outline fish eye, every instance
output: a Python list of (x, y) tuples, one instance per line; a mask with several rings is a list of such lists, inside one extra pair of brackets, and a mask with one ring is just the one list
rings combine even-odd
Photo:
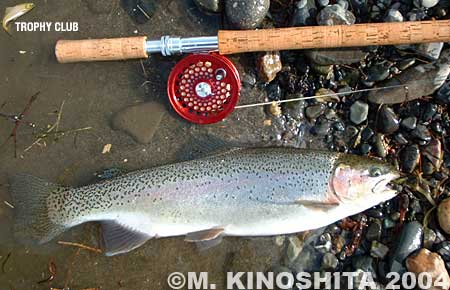
[(378, 177), (382, 175), (382, 171), (381, 168), (377, 167), (372, 167), (369, 171), (369, 172), (370, 177)]

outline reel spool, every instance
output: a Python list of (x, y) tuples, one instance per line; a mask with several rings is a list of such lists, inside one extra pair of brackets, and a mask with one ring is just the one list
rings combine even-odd
[(218, 122), (225, 118), (232, 112), (238, 101), (240, 93), (241, 83), (237, 69), (230, 60), (223, 56), (212, 53), (207, 54), (192, 54), (186, 57), (176, 64), (170, 74), (167, 87), (169, 100), (175, 111), (183, 118), (191, 122), (199, 124), (209, 124)]

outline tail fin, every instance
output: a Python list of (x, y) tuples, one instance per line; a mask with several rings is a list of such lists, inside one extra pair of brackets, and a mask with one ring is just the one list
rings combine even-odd
[(49, 217), (49, 211), (47, 205), (47, 199), (49, 195), (57, 190), (61, 189), (61, 187), (36, 177), (24, 174), (21, 174), (11, 177), (11, 193), (15, 210), (15, 225), (14, 229), (16, 237), (22, 240), (29, 241), (41, 244), (49, 241), (57, 235), (63, 232), (65, 228), (63, 225), (59, 225), (51, 221)]

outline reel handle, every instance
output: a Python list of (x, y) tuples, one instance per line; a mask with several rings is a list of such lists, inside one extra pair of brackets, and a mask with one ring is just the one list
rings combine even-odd
[(450, 42), (450, 20), (433, 20), (429, 21), (400, 22), (384, 23), (375, 23), (348, 25), (300, 27), (254, 30), (232, 31), (219, 31), (218, 36), (220, 54), (230, 54), (248, 52), (282, 50), (321, 48), (353, 47), (357, 46), (388, 45), (408, 44), (434, 42)]
[(56, 42), (55, 52), (58, 62), (63, 63), (79, 62), (100, 61), (120, 60), (129, 59), (147, 58), (148, 56), (146, 49), (146, 36), (139, 36), (135, 37), (118, 38), (108, 39), (97, 39), (75, 40), (60, 40)]

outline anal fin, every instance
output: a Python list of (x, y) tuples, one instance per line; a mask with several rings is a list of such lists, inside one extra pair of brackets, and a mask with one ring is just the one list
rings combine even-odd
[(106, 256), (112, 256), (128, 252), (141, 246), (152, 237), (144, 233), (135, 230), (122, 225), (114, 221), (101, 221), (102, 228), (105, 253)]

